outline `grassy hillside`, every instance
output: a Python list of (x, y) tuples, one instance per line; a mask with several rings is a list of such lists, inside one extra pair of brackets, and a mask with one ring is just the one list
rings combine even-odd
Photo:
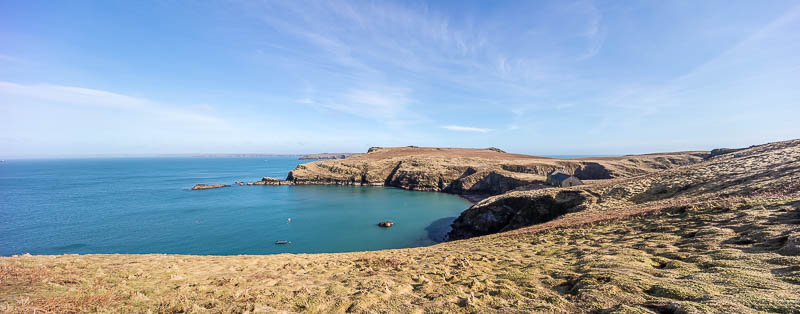
[[(800, 140), (764, 145), (712, 158), (708, 161), (639, 176), (605, 181), (586, 186), (560, 189), (517, 190), (481, 201), (464, 214), (478, 217), (488, 212), (504, 213), (512, 223), (498, 229), (510, 231), (418, 248), (355, 253), (252, 256), (111, 255), (24, 256), (0, 258), (0, 309), (10, 312), (52, 311), (193, 312), (295, 311), (324, 312), (528, 312), (671, 313), (694, 312), (799, 312), (800, 304)], [(553, 208), (540, 200), (549, 196), (554, 200), (565, 191), (582, 196), (562, 213), (526, 226)]]
[(538, 186), (522, 188), (483, 200), (466, 211), (456, 220), (451, 238), (460, 238), (516, 229), (525, 226), (550, 220), (558, 216), (570, 213), (588, 214), (593, 213), (614, 214), (622, 209), (644, 209), (665, 204), (686, 203), (711, 199), (759, 195), (782, 195), (796, 193), (800, 188), (800, 141), (788, 141), (755, 147), (735, 153), (718, 156), (702, 163), (655, 172), (631, 178), (595, 182), (592, 184), (567, 188), (542, 188)]

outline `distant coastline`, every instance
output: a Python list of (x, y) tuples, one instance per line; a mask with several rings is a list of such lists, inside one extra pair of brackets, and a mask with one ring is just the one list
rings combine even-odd
[(364, 154), (362, 153), (319, 153), (315, 154), (309, 154), (300, 156), (298, 160), (326, 160), (343, 159), (351, 157), (356, 157)]
[[(209, 154), (194, 154), (189, 156), (193, 157), (204, 158), (243, 158), (266, 157), (292, 157), (301, 156), (301, 154), (279, 154), (257, 153), (213, 153)], [(176, 157), (183, 157), (187, 155), (173, 155)], [(160, 157), (171, 157), (169, 156), (157, 156)]]

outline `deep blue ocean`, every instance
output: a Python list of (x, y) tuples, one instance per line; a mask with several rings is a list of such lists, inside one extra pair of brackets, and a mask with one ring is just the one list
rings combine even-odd
[[(237, 186), (234, 181), (257, 181), (263, 176), (283, 178), (302, 161), (288, 157), (261, 157), (257, 158), (112, 158), (29, 160), (10, 160), (0, 163), (0, 256), (17, 254), (114, 253), (166, 253), (223, 255), (248, 254), (341, 252), (422, 246), (439, 242), (449, 230), (449, 224), (470, 204), (460, 197), (441, 193), (409, 191), (384, 187), (316, 186)], [(199, 183), (232, 185), (226, 188), (192, 191), (191, 186)], [(382, 219), (397, 222), (393, 227), (385, 229), (375, 226)], [(275, 245), (276, 240), (292, 241), (291, 245)]]

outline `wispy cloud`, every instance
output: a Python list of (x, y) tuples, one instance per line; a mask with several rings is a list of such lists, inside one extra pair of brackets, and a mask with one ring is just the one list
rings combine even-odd
[(17, 63), (21, 62), (25, 62), (25, 60), (20, 58), (8, 55), (2, 54), (0, 54), (0, 61)]
[(165, 105), (147, 99), (101, 90), (81, 87), (45, 84), (35, 84), (29, 85), (0, 81), (0, 95), (4, 96), (5, 100), (0, 101), (0, 104), (10, 105), (16, 101), (30, 102), (28, 101), (42, 102), (50, 104), (65, 104), (111, 108), (131, 111), (148, 114), (161, 119), (205, 123), (220, 125), (225, 124), (224, 120), (209, 114), (213, 108), (207, 104), (198, 105), (196, 111)]
[(470, 132), (475, 132), (484, 133), (492, 131), (490, 130), (492, 129), (482, 128), (473, 127), (454, 125), (448, 125), (446, 126), (442, 126), (441, 128), (453, 131)]
[(377, 89), (352, 89), (342, 94), (331, 95), (333, 99), (326, 101), (312, 101), (323, 107), (329, 109), (365, 118), (386, 122), (405, 119), (415, 115), (408, 111), (407, 107), (412, 101), (409, 95), (410, 90), (401, 88), (381, 88)]
[(586, 16), (586, 27), (580, 35), (586, 38), (588, 47), (585, 53), (579, 56), (577, 60), (584, 60), (593, 57), (599, 53), (605, 41), (607, 35), (606, 31), (602, 26), (602, 14), (592, 1), (584, 1), (582, 2), (578, 2), (573, 5), (574, 9)]

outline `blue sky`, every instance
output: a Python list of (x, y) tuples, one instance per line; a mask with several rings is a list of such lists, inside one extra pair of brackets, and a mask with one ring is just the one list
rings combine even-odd
[(0, 1), (0, 156), (11, 157), (192, 153), (299, 153), (366, 150), (370, 146), (500, 147), (508, 151), (535, 154), (615, 154), (734, 147), (800, 137), (800, 5), (795, 1), (500, 1), (464, 2), (274, 1)]

